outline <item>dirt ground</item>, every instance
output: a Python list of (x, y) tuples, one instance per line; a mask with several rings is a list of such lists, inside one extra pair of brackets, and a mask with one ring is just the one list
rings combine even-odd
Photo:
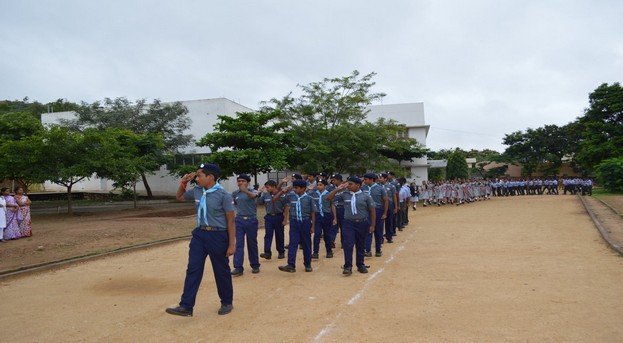
[[(410, 225), (396, 237), (393, 244), (384, 244), (382, 257), (369, 258), (370, 273), (342, 277), (343, 254), (339, 248), (334, 259), (322, 258), (313, 262), (314, 272), (282, 273), (277, 268), (284, 260), (262, 260), (261, 273), (244, 275), (234, 279), (234, 312), (225, 316), (216, 315), (219, 303), (208, 262), (193, 318), (168, 316), (163, 309), (179, 302), (188, 254), (188, 240), (77, 263), (64, 267), (0, 280), (1, 321), (2, 342), (162, 342), (167, 341), (224, 342), (379, 342), (620, 342), (623, 335), (620, 317), (623, 310), (623, 258), (606, 246), (577, 196), (544, 196), (534, 197), (502, 198), (460, 206), (426, 207), (410, 213)], [(0, 244), (2, 269), (10, 268), (7, 253), (14, 244), (34, 255), (46, 237), (61, 236), (70, 229), (80, 244), (112, 244), (135, 237), (133, 231), (150, 228), (163, 237), (188, 234), (195, 220), (193, 213), (174, 217), (156, 217), (155, 211), (144, 213), (118, 213), (118, 217), (95, 214), (82, 218), (76, 228), (70, 219), (47, 231), (40, 227), (32, 238)], [(87, 239), (78, 237), (99, 226), (107, 228), (108, 236)], [(300, 251), (297, 264), (303, 265)]]

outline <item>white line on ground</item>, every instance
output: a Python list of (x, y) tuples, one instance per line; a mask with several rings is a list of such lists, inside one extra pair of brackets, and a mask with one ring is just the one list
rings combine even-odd
[[(381, 268), (371, 275), (365, 282), (361, 288), (347, 303), (347, 305), (353, 305), (363, 294), (370, 282), (384, 271), (384, 268)], [(315, 336), (314, 341), (318, 341), (335, 327), (337, 321), (341, 316), (342, 312), (340, 312), (332, 322), (327, 325)], [(405, 240), (396, 250), (385, 262), (385, 264), (389, 264), (395, 259), (396, 255), (404, 249), (409, 240)], [(414, 230), (411, 235), (415, 234)]]

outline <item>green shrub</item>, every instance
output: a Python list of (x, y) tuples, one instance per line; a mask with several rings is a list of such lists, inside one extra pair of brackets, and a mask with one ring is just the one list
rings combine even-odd
[(618, 158), (614, 158), (602, 161), (595, 169), (598, 182), (609, 192), (623, 192), (623, 157)]

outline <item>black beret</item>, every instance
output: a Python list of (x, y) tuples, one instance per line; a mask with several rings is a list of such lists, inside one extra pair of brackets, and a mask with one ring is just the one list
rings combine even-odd
[(327, 180), (323, 179), (321, 179), (316, 182), (319, 183), (320, 183), (326, 186), (328, 185), (328, 184)]
[(394, 176), (397, 175), (392, 171), (388, 171), (387, 174)]
[(210, 164), (201, 164), (198, 168), (198, 169), (202, 169), (206, 175), (211, 174), (215, 176), (217, 179), (220, 175), (221, 171), (219, 167), (215, 164), (214, 164), (208, 163)]
[(335, 173), (337, 174), (333, 174), (331, 177), (331, 178), (336, 179), (342, 181), (343, 179), (341, 174)]
[(377, 180), (378, 178), (378, 176), (374, 173), (367, 173), (363, 175), (363, 177), (368, 179)]
[(239, 179), (243, 179), (247, 181), (248, 182), (252, 181), (251, 180), (250, 176), (246, 174), (241, 174), (236, 178)]
[(306, 188), (307, 186), (307, 182), (301, 179), (297, 179), (293, 181), (293, 186), (295, 187), (299, 187)]
[(380, 176), (386, 179), (388, 178), (388, 174), (386, 173), (381, 173)]
[(318, 176), (325, 177), (325, 178), (328, 177), (327, 173), (321, 172), (318, 174)]
[(351, 176), (347, 178), (347, 181), (350, 181), (358, 184), (362, 184), (362, 180), (359, 178), (355, 176)]
[(292, 175), (293, 178), (298, 180), (302, 180), (303, 179), (301, 174), (298, 174), (296, 173)]

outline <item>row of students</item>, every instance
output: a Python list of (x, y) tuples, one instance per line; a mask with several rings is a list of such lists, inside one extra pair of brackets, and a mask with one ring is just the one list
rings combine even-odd
[[(178, 306), (167, 308), (166, 312), (173, 315), (192, 316), (198, 289), (202, 279), (206, 258), (210, 257), (221, 305), (217, 313), (223, 315), (233, 311), (233, 289), (232, 276), (244, 275), (245, 244), (252, 273), (260, 273), (259, 257), (271, 260), (273, 237), (276, 242), (277, 258), (285, 258), (284, 226), (289, 223), (289, 241), (286, 265), (279, 266), (279, 270), (286, 272), (296, 272), (296, 259), (300, 244), (303, 251), (303, 264), (306, 272), (313, 272), (312, 259), (319, 257), (320, 241), (323, 236), (327, 258), (332, 258), (338, 231), (344, 253), (343, 275), (351, 275), (354, 267), (360, 273), (368, 273), (364, 258), (371, 255), (371, 242), (375, 239), (375, 256), (382, 256), (381, 246), (385, 242), (392, 243), (400, 204), (399, 189), (391, 173), (363, 175), (363, 178), (352, 176), (343, 181), (341, 174), (334, 174), (329, 182), (326, 175), (320, 174), (318, 180), (306, 182), (298, 173), (278, 184), (269, 180), (258, 192), (249, 186), (250, 177), (244, 173), (237, 176), (238, 189), (229, 194), (218, 183), (220, 168), (213, 164), (201, 164), (197, 171), (183, 176), (176, 196), (177, 200), (194, 200), (197, 207), (197, 227), (193, 230), (189, 248), (188, 263), (182, 296)], [(265, 205), (265, 232), (263, 253), (258, 254), (258, 228), (257, 205)], [(190, 190), (186, 188), (191, 179), (198, 185)], [(229, 269), (229, 257), (233, 255), (233, 269)], [(292, 180), (292, 186), (283, 187), (284, 183)], [(353, 265), (353, 251), (356, 257)]]

